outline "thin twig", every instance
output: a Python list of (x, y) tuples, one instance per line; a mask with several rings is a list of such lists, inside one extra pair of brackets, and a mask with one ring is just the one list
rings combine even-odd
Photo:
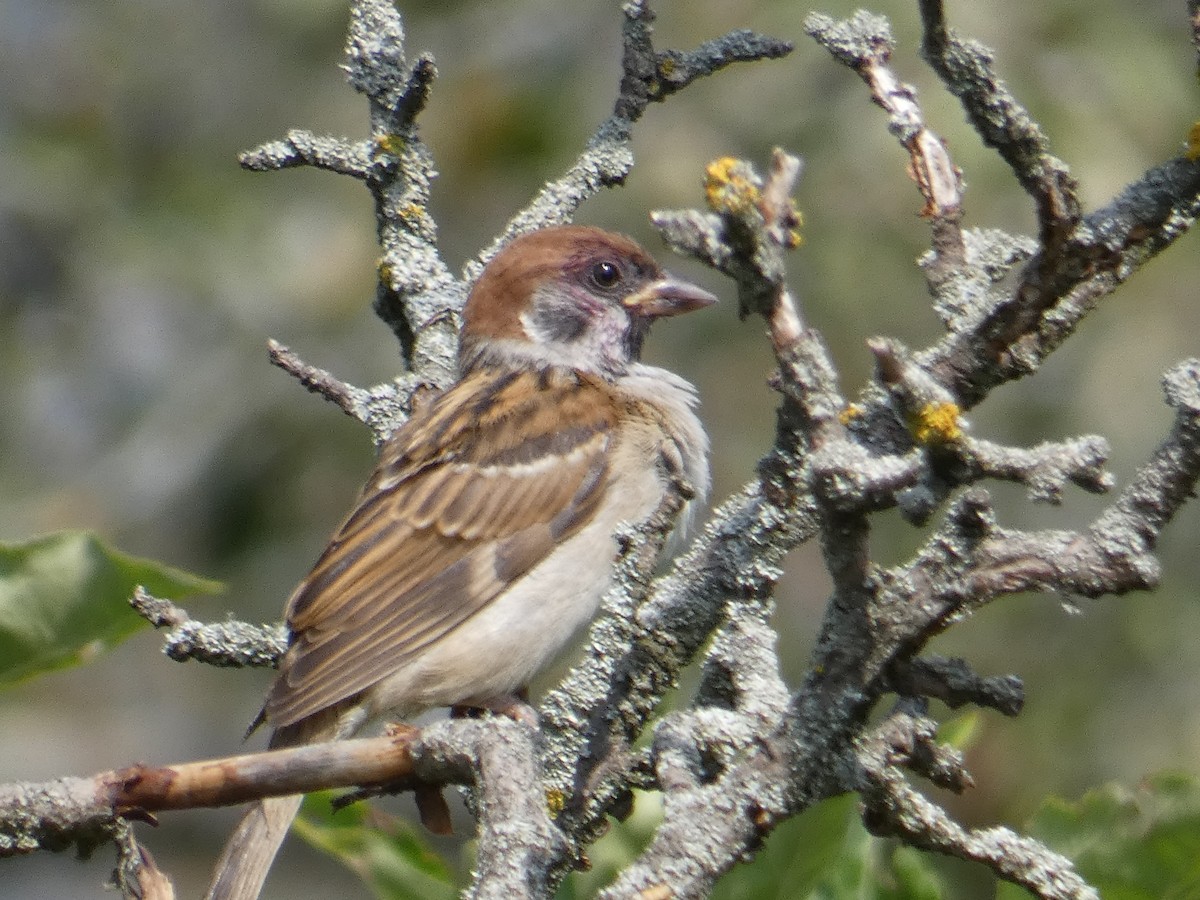
[(894, 720), (860, 743), (858, 755), (864, 804), (863, 817), (868, 829), (877, 835), (898, 837), (913, 846), (982, 863), (1004, 879), (1020, 885), (1043, 900), (1099, 900), (1099, 894), (1082, 879), (1067, 858), (1050, 850), (1040, 843), (1003, 828), (970, 830), (962, 827), (943, 810), (908, 785), (898, 764), (907, 764), (914, 749), (913, 737), (896, 726), (906, 724)]
[(826, 16), (812, 12), (804, 21), (806, 32), (857, 73), (869, 87), (873, 99), (889, 116), (889, 130), (909, 153), (912, 175), (925, 201), (921, 214), (930, 220), (932, 229), (934, 262), (925, 268), (934, 286), (960, 273), (965, 261), (965, 249), (960, 223), (962, 217), (961, 174), (954, 164), (944, 143), (926, 124), (914, 89), (900, 80), (888, 63), (895, 46), (889, 23), (882, 17), (859, 11), (847, 22), (839, 23)]
[(350, 416), (357, 418), (357, 405), (356, 390), (324, 370), (305, 363), (287, 347), (272, 339), (267, 341), (271, 363), (292, 375), (309, 391), (319, 394), (334, 403)]

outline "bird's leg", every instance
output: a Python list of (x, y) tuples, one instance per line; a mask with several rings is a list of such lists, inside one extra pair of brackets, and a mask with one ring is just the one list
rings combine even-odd
[(440, 785), (417, 785), (413, 787), (414, 798), (422, 825), (433, 834), (441, 836), (452, 836), (453, 832), (451, 814)]
[(510, 694), (506, 694), (476, 702), (451, 707), (450, 714), (452, 718), (475, 718), (485, 711), (504, 716), (535, 729), (539, 727), (538, 715), (528, 701), (529, 694), (526, 686)]
[[(399, 793), (412, 789), (421, 824), (431, 833), (441, 836), (449, 836), (453, 834), (451, 815), (440, 785), (413, 784), (409, 777), (392, 783), (357, 788), (334, 799), (332, 805), (335, 811), (351, 804), (379, 796)], [(402, 722), (385, 723), (383, 730), (387, 736), (398, 739), (413, 739), (420, 730), (417, 726)]]
[[(513, 693), (492, 698), (477, 703), (452, 706), (450, 712), (451, 718), (473, 718), (485, 711), (505, 716), (535, 729), (539, 726), (537, 712), (528, 704), (528, 689), (524, 687)], [(417, 784), (412, 788), (421, 823), (431, 833), (442, 836), (453, 835), (451, 814), (443, 794), (441, 786)], [(387, 733), (394, 736), (403, 736), (416, 729), (404, 723), (393, 723), (386, 726)]]

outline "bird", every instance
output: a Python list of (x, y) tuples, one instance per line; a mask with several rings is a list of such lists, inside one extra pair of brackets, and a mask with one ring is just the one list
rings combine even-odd
[[(669, 274), (630, 237), (588, 226), (564, 225), (538, 229), (511, 240), (489, 261), (472, 287), (462, 313), (457, 382), (411, 415), (383, 444), (373, 471), (348, 514), (286, 605), (288, 645), (256, 723), (270, 724), (272, 749), (348, 737), (384, 714), (405, 719), (439, 706), (508, 710), (532, 676), (549, 664), (594, 616), (613, 575), (619, 525), (644, 522), (680, 477), (694, 492), (680, 518), (680, 530), (709, 489), (708, 436), (696, 414), (697, 390), (677, 374), (639, 362), (651, 322), (711, 306), (714, 294)], [(223, 850), (207, 895), (210, 900), (247, 900), (257, 897), (302, 797), (263, 799), (249, 808)]]

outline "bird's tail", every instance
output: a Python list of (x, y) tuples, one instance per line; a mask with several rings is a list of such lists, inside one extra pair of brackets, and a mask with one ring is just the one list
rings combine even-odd
[[(254, 900), (258, 897), (276, 855), (302, 803), (303, 795), (262, 799), (252, 804), (235, 827), (217, 863), (205, 900)], [(313, 743), (348, 736), (343, 731), (338, 709), (331, 708), (273, 732), (270, 744), (272, 749)]]
[(301, 795), (265, 799), (252, 804), (239, 822), (227, 843), (214, 871), (214, 877), (206, 896), (206, 900), (255, 900), (258, 896), (275, 857), (303, 800)]

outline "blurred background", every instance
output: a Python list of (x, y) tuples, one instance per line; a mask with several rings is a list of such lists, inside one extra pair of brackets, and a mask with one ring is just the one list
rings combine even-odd
[[(235, 154), (297, 127), (360, 138), (367, 112), (338, 70), (348, 10), (335, 0), (108, 0), (0, 0), (0, 541), (15, 541), (62, 528), (93, 528), (117, 547), (225, 581), (227, 594), (184, 603), (196, 618), (273, 620), (352, 499), (374, 458), (368, 432), (267, 364), (269, 336), (354, 385), (384, 382), (401, 366), (396, 341), (370, 311), (376, 254), (370, 198), (356, 181), (310, 170), (254, 175), (238, 168)], [(667, 257), (646, 221), (650, 209), (701, 205), (703, 165), (725, 154), (765, 163), (776, 144), (806, 158), (799, 194), (807, 243), (792, 257), (792, 280), (810, 321), (824, 333), (851, 396), (871, 371), (865, 339), (882, 333), (920, 348), (940, 333), (914, 260), (929, 243), (905, 157), (861, 82), (802, 33), (803, 3), (659, 0), (657, 46), (688, 48), (729, 29), (747, 27), (795, 41), (792, 57), (729, 69), (650, 109), (634, 135), (638, 163), (626, 187), (586, 203), (579, 220), (625, 231)], [(984, 674), (1019, 673), (1028, 688), (1027, 712), (1014, 722), (989, 713), (968, 761), (979, 786), (953, 805), (967, 823), (1021, 823), (1048, 791), (1072, 797), (1094, 785), (1170, 768), (1200, 774), (1199, 506), (1193, 505), (1164, 534), (1160, 591), (1064, 607), (1063, 598), (1024, 595), (994, 605), (936, 642), (935, 651), (965, 656)], [(620, 5), (546, 0), (463, 2), (401, 1), (411, 52), (432, 50), (441, 74), (421, 124), (441, 172), (431, 203), (452, 268), (473, 255), (545, 181), (560, 174), (611, 108), (619, 76)], [(1185, 4), (1176, 0), (1021, 0), (1002, 4), (948, 3), (950, 22), (996, 50), (996, 65), (1079, 179), (1087, 208), (1100, 206), (1147, 168), (1177, 154), (1199, 106)], [(271, 674), (171, 663), (149, 631), (88, 664), (0, 692), (0, 781), (84, 774), (137, 761), (163, 763), (237, 752)], [(1157, 382), (1166, 367), (1198, 352), (1197, 237), (1188, 235), (1101, 307), (1035, 377), (1000, 389), (970, 417), (977, 436), (1023, 444), (1097, 432), (1112, 443), (1111, 469), (1123, 485), (1171, 423)], [(720, 308), (658, 328), (646, 356), (697, 383), (714, 443), (715, 502), (745, 482), (774, 436), (769, 353), (760, 321), (738, 322), (728, 283), (686, 260), (665, 262), (731, 300)], [(900, 46), (893, 60), (966, 175), (966, 225), (1031, 231), (1031, 207), (1000, 160), (982, 146), (919, 58), (916, 3), (879, 0), (871, 8), (890, 17)], [(198, 895), (233, 811), (170, 813), (141, 834), (185, 897)], [(778, 593), (777, 619), (788, 678), (799, 681), (829, 586), (816, 547), (797, 550)], [(99, 898), (113, 862), (107, 847), (86, 863), (48, 854), (0, 861), (0, 897)], [(1006, 527), (1083, 527), (1104, 501), (1072, 490), (1061, 508), (1029, 505), (1020, 490), (995, 486)], [(338, 864), (292, 840), (268, 896), (314, 896), (314, 885), (349, 883)], [(925, 534), (883, 515), (872, 546), (879, 563), (901, 562)], [(826, 0), (820, 10), (847, 16), (862, 0)]]

